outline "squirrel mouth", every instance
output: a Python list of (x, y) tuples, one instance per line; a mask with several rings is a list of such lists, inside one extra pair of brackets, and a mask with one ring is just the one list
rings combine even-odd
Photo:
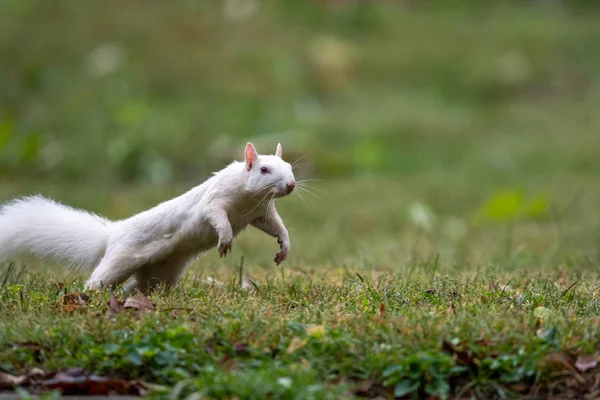
[(286, 188), (280, 189), (282, 188), (277, 188), (279, 189), (275, 189), (272, 191), (273, 197), (277, 198), (281, 198), (289, 195), (289, 194), (293, 191)]
[(295, 182), (286, 184), (280, 185), (278, 185), (274, 187), (273, 186), (269, 192), (269, 194), (274, 198), (279, 198), (284, 197), (289, 195), (294, 191), (295, 187)]

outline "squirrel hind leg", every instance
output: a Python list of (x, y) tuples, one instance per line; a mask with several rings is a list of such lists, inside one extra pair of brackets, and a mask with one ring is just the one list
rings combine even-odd
[(133, 282), (127, 285), (127, 290), (131, 284), (131, 290), (139, 289), (141, 291), (147, 293), (156, 290), (163, 286), (168, 288), (172, 288), (177, 285), (181, 276), (189, 264), (189, 257), (170, 257), (162, 261), (143, 266), (135, 271), (134, 275), (135, 279), (135, 285)]
[(137, 288), (138, 290), (138, 284), (136, 280), (134, 279), (132, 279), (125, 285), (124, 290), (127, 296), (131, 295)]

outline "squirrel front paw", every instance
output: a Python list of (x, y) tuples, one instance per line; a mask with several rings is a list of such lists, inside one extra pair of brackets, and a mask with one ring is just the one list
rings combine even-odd
[(103, 286), (101, 281), (95, 281), (89, 280), (85, 283), (84, 288), (85, 291), (97, 290), (102, 289), (102, 285)]
[(102, 284), (101, 286), (100, 282), (93, 282), (87, 281), (83, 287), (83, 290), (87, 291), (91, 290), (95, 290), (102, 289)]
[(228, 252), (231, 252), (232, 246), (232, 239), (220, 239), (217, 248), (219, 254), (221, 258), (227, 255)]
[(278, 238), (278, 242), (280, 245), (280, 252), (277, 253), (274, 260), (276, 264), (277, 266), (287, 258), (287, 254), (289, 250), (290, 246), (289, 239), (285, 238), (284, 239), (280, 238)]

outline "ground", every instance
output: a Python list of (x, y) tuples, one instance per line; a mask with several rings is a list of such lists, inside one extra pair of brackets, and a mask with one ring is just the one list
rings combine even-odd
[(600, 147), (600, 57), (596, 11), (560, 2), (506, 2), (501, 5), (444, 7), (444, 2), (410, 2), (401, 6), (386, 2), (282, 2), (240, 9), (236, 1), (167, 3), (107, 2), (66, 7), (50, 1), (6, 1), (0, 14), (0, 58), (7, 61), (0, 77), (0, 200), (37, 192), (118, 220), (188, 190), (234, 158), (241, 159), (244, 144), (251, 139), (261, 153), (272, 153), (281, 141), (285, 159), (294, 163), (298, 179), (310, 179), (293, 196), (278, 200), (278, 209), (290, 232), (292, 248), (287, 261), (275, 267), (276, 240), (252, 229), (241, 234), (224, 260), (213, 250), (193, 264), (176, 289), (127, 299), (122, 290), (84, 292), (85, 271), (70, 271), (60, 264), (26, 257), (0, 263), (0, 384), (15, 378), (34, 394), (46, 389), (143, 393), (164, 398), (350, 398), (354, 396), (424, 398), (594, 398), (600, 395), (598, 370), (600, 201), (598, 151)]
[[(1, 312), (4, 323), (0, 329), (3, 348), (0, 361), (5, 370), (20, 374), (36, 366), (47, 372), (76, 367), (104, 376), (119, 376), (160, 385), (183, 396), (194, 391), (213, 397), (263, 398), (268, 393), (281, 398), (336, 398), (357, 395), (389, 397), (393, 391), (414, 390), (443, 395), (513, 396), (526, 393), (572, 393), (574, 397), (595, 392), (596, 375), (592, 373), (598, 344), (598, 295), (597, 259), (581, 256), (559, 263), (552, 251), (557, 239), (555, 223), (543, 220), (515, 225), (512, 239), (506, 238), (504, 228), (485, 228), (466, 242), (464, 251), (474, 250), (480, 241), (498, 243), (499, 255), (471, 263), (448, 262), (441, 251), (426, 258), (405, 256), (434, 243), (441, 247), (444, 239), (418, 225), (422, 219), (397, 221), (405, 204), (391, 182), (382, 189), (363, 183), (319, 183), (323, 200), (282, 199), (280, 208), (293, 237), (291, 258), (278, 268), (270, 261), (278, 248), (275, 240), (259, 232), (247, 231), (234, 243), (234, 252), (222, 261), (214, 251), (195, 263), (176, 290), (149, 295), (154, 310), (121, 309), (109, 304), (109, 291), (82, 292), (83, 276), (46, 263), (24, 260), (4, 269)], [(332, 199), (347, 198), (351, 210), (330, 206)], [(377, 192), (379, 199), (377, 211), (362, 205)], [(527, 251), (528, 242), (538, 243), (546, 252)], [(344, 192), (359, 187), (369, 190), (354, 197)], [(63, 296), (70, 293), (84, 294), (83, 299)], [(123, 292), (116, 290), (116, 300), (125, 301)], [(508, 239), (515, 247), (503, 254)], [(576, 366), (591, 356), (594, 363)]]

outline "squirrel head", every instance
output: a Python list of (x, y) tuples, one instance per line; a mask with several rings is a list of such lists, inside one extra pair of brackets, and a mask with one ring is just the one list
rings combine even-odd
[(244, 155), (246, 170), (248, 174), (247, 187), (255, 193), (263, 191), (268, 191), (276, 197), (282, 197), (288, 195), (294, 190), (296, 182), (291, 165), (282, 159), (282, 146), (278, 143), (275, 155), (258, 155), (257, 151), (252, 143), (248, 142), (246, 146)]

